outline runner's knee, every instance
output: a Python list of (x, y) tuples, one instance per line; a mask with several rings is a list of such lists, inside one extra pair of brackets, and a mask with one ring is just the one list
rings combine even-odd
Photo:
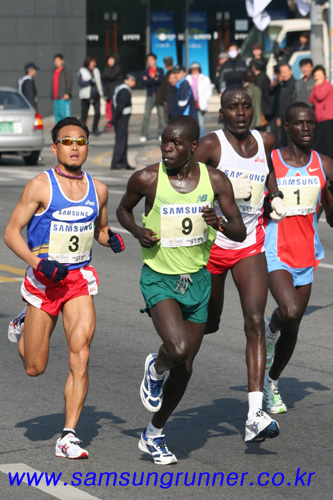
[(35, 363), (29, 364), (25, 363), (24, 367), (25, 367), (26, 374), (31, 377), (36, 377), (44, 373), (46, 369), (47, 363)]
[(174, 366), (177, 366), (186, 362), (191, 352), (191, 348), (190, 343), (184, 340), (180, 340), (182, 341), (176, 341), (171, 343), (168, 347), (169, 354), (171, 358), (172, 362)]
[(71, 370), (76, 372), (77, 373), (85, 373), (86, 370), (88, 365), (90, 350), (88, 345), (83, 345), (79, 350), (74, 352), (72, 351), (69, 352), (69, 363)]
[(245, 328), (245, 332), (247, 337), (252, 336), (258, 337), (261, 336), (264, 338), (264, 325), (263, 314), (256, 312), (255, 312), (250, 315), (246, 315), (244, 324)]
[(301, 313), (298, 304), (294, 303), (288, 303), (280, 307), (280, 310), (283, 317), (288, 323), (292, 323), (296, 322), (300, 319), (300, 315)]

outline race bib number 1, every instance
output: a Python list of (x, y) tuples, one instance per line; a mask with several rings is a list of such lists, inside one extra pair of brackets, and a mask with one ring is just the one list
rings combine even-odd
[(319, 177), (315, 176), (302, 177), (300, 176), (294, 177), (287, 177), (283, 179), (278, 179), (278, 187), (283, 190), (284, 198), (284, 203), (287, 208), (287, 216), (302, 215), (307, 215), (316, 211), (320, 190), (321, 189)]

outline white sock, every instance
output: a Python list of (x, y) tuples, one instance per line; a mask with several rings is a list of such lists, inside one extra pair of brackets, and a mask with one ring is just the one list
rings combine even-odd
[(248, 418), (249, 418), (254, 415), (260, 409), (262, 409), (263, 397), (263, 392), (259, 391), (248, 392), (248, 401), (249, 405)]
[(75, 430), (71, 428), (64, 428), (63, 431), (68, 432), (69, 432), (75, 435)]
[(267, 337), (272, 340), (275, 341), (279, 333), (279, 330), (275, 331), (277, 332), (272, 332), (271, 327), (270, 329), (270, 325), (268, 326), (269, 332), (267, 333)]
[(152, 423), (153, 422), (150, 422), (147, 427), (145, 434), (147, 438), (155, 438), (161, 436), (163, 433), (163, 428), (161, 429), (156, 428)]
[(161, 380), (164, 376), (164, 374), (161, 375), (156, 372), (155, 367), (155, 363), (152, 365), (151, 365), (149, 369), (151, 378), (155, 380)]

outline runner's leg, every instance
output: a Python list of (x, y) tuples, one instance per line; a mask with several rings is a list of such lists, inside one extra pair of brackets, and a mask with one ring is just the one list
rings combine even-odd
[(66, 302), (63, 308), (63, 323), (69, 351), (69, 359), (70, 371), (66, 382), (64, 391), (65, 403), (65, 428), (75, 429), (82, 410), (88, 389), (88, 366), (90, 347), (93, 338), (95, 327), (95, 310), (92, 296), (85, 295)]

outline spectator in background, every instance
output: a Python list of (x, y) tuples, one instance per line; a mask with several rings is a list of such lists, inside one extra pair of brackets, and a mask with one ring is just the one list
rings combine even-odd
[(51, 92), (50, 95), (53, 100), (54, 115), (55, 123), (67, 117), (71, 117), (71, 103), (72, 81), (72, 76), (71, 71), (66, 67), (63, 55), (59, 53), (54, 56), (54, 64), (55, 68), (53, 72)]
[(171, 87), (169, 81), (169, 76), (174, 66), (173, 58), (169, 56), (163, 59), (164, 65), (166, 72), (163, 78), (159, 87), (157, 87), (156, 98), (156, 106), (163, 106), (164, 118), (165, 122), (169, 121), (168, 114), (168, 94)]
[(176, 74), (172, 70), (168, 77), (169, 87), (170, 85), (169, 91), (167, 95), (167, 122), (170, 120), (174, 110), (176, 95), (176, 85), (178, 80)]
[(303, 77), (296, 81), (295, 88), (295, 102), (303, 102), (310, 105), (309, 98), (314, 85), (314, 79), (312, 75), (313, 67), (313, 63), (311, 58), (305, 58), (300, 61), (300, 66)]
[(215, 86), (218, 91), (219, 91), (219, 87), (218, 82), (219, 82), (219, 78), (222, 66), (227, 60), (228, 58), (228, 53), (226, 52), (221, 52), (218, 56), (218, 64), (216, 69), (215, 82)]
[(103, 95), (103, 91), (100, 71), (96, 66), (96, 58), (92, 56), (88, 55), (85, 59), (78, 73), (79, 96), (81, 100), (81, 119), (84, 124), (86, 124), (90, 105), (91, 102), (94, 107), (94, 116), (92, 132), (97, 136), (99, 135), (98, 126), (100, 118), (100, 99)]
[(309, 98), (310, 103), (314, 106), (314, 111), (317, 123), (315, 138), (314, 142), (315, 150), (333, 159), (333, 89), (331, 83), (326, 79), (326, 75), (324, 67), (320, 65), (316, 65), (313, 70), (314, 86)]
[(243, 85), (243, 72), (247, 69), (245, 61), (240, 57), (238, 47), (236, 43), (231, 43), (228, 47), (228, 59), (222, 65), (219, 77), (218, 84), (218, 90), (220, 94), (227, 88), (233, 85)]
[(171, 109), (170, 119), (174, 118), (180, 115), (190, 116), (198, 122), (197, 112), (193, 95), (191, 87), (189, 83), (186, 78), (186, 70), (182, 65), (177, 65), (172, 71), (175, 75), (177, 81), (175, 85), (175, 93), (172, 111)]
[(266, 73), (266, 65), (267, 63), (265, 59), (257, 59), (253, 61), (252, 68), (253, 72), (255, 75), (255, 81), (256, 85), (260, 88), (262, 97), (261, 98), (261, 110), (266, 120), (269, 121), (271, 117), (272, 109), (272, 105), (271, 84), (270, 80)]
[(19, 79), (18, 84), (18, 90), (22, 93), (36, 111), (37, 109), (37, 92), (34, 80), (36, 74), (39, 69), (33, 62), (29, 62), (24, 66), (25, 74), (23, 77)]
[(116, 54), (110, 54), (107, 58), (106, 62), (106, 66), (103, 70), (101, 75), (104, 90), (104, 94), (106, 102), (105, 111), (106, 119), (107, 123), (106, 124), (105, 131), (109, 131), (112, 127), (111, 123), (112, 117), (112, 99), (116, 86), (122, 82), (122, 72), (121, 68), (119, 64), (119, 56)]
[(146, 56), (147, 68), (143, 71), (142, 80), (143, 85), (147, 87), (147, 91), (144, 116), (141, 132), (140, 142), (146, 142), (149, 136), (149, 124), (151, 113), (154, 107), (156, 107), (158, 116), (158, 134), (160, 137), (164, 126), (164, 110), (162, 105), (156, 103), (156, 98), (157, 90), (161, 83), (164, 75), (164, 72), (162, 68), (158, 68), (156, 63), (157, 59), (155, 54), (150, 53)]
[(288, 143), (288, 138), (284, 128), (283, 123), (285, 116), (285, 112), (289, 105), (294, 102), (295, 88), (296, 80), (293, 78), (291, 66), (287, 63), (283, 63), (279, 65), (278, 74), (279, 83), (277, 87), (276, 98), (274, 107), (275, 129), (273, 132), (277, 140), (277, 148), (286, 147)]
[[(260, 88), (256, 85), (255, 81), (256, 79), (255, 75), (252, 70), (248, 68), (243, 74), (243, 78), (244, 86), (249, 93), (252, 99), (253, 117), (250, 127), (251, 129), (255, 128), (256, 129), (262, 127), (262, 109), (261, 105), (262, 95)], [(266, 122), (263, 126), (266, 125), (267, 121)]]
[(261, 45), (262, 44), (256, 43), (258, 44), (254, 44), (252, 48), (252, 59), (249, 64), (249, 68), (252, 68), (253, 65), (256, 60), (264, 60), (267, 66), (267, 61), (265, 57), (264, 59), (263, 53), (263, 49)]
[(200, 137), (206, 136), (205, 125), (205, 114), (208, 108), (208, 102), (212, 94), (212, 88), (213, 86), (208, 76), (202, 74), (200, 64), (194, 61), (190, 66), (189, 70), (189, 74), (186, 78), (190, 84), (192, 91), (195, 103), (196, 111), (197, 109), (198, 122), (200, 129)]
[(128, 127), (132, 109), (131, 104), (131, 89), (136, 85), (136, 77), (132, 74), (128, 74), (122, 83), (116, 87), (113, 97), (113, 114), (112, 123), (115, 127), (115, 145), (112, 159), (111, 168), (113, 170), (119, 170), (124, 169), (129, 170), (133, 170), (135, 169), (128, 164), (127, 156), (128, 140)]
[(284, 51), (284, 58), (288, 61), (294, 52), (301, 51), (305, 51), (310, 50), (310, 37), (309, 32), (304, 32), (300, 34), (298, 41), (289, 46), (290, 47), (287, 46)]

